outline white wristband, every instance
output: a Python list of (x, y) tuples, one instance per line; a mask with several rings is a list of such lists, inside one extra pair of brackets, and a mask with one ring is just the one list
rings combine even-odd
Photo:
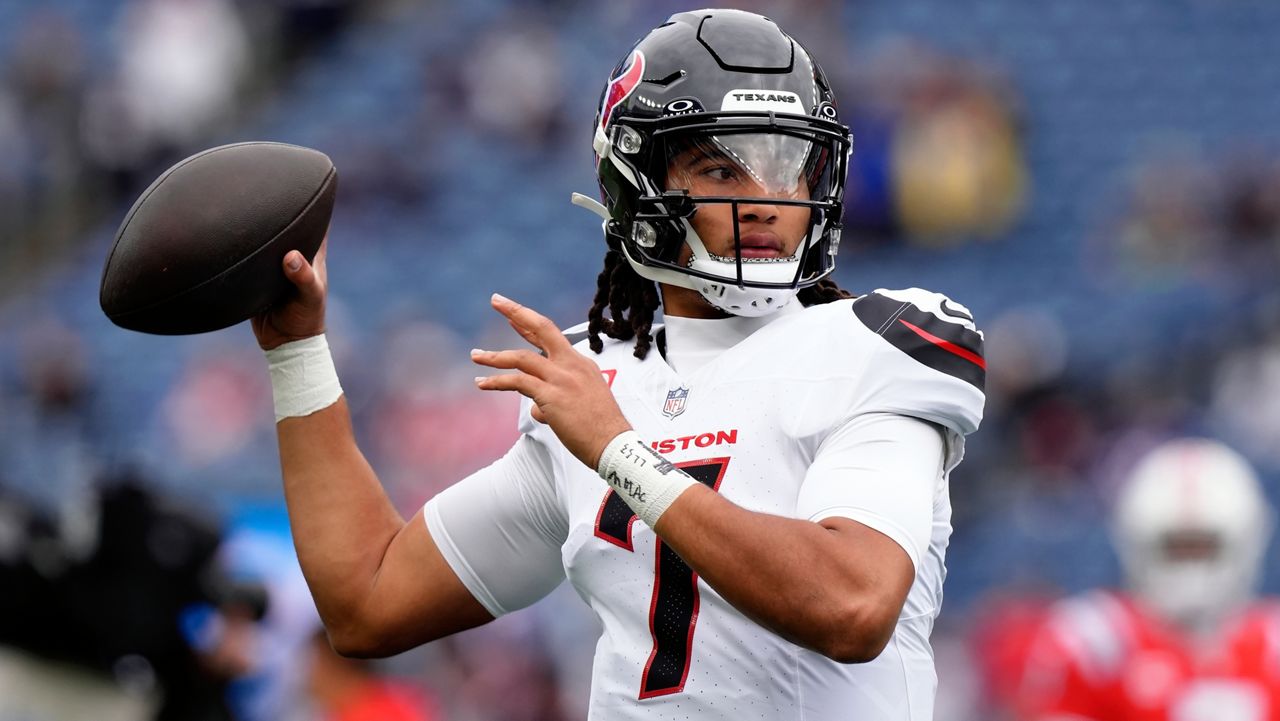
[(697, 482), (646, 445), (635, 431), (626, 431), (614, 438), (606, 447), (600, 457), (598, 473), (643, 521), (652, 528), (660, 517), (682, 492)]
[(265, 352), (269, 365), (276, 419), (277, 423), (284, 418), (305, 416), (332, 405), (343, 394), (325, 336), (321, 335), (286, 343)]

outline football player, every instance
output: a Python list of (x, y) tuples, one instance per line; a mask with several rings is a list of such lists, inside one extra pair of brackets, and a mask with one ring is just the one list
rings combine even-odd
[(947, 479), (981, 417), (985, 368), (981, 337), (965, 307), (926, 290), (878, 291), (854, 299), (829, 280), (836, 256), (850, 139), (824, 75), (803, 47), (766, 18), (731, 9), (677, 13), (628, 51), (603, 92), (594, 128), (594, 150), (603, 203), (577, 195), (574, 202), (601, 215), (608, 252), (587, 323), (563, 333), (538, 312), (496, 295), (491, 303), (534, 348), (471, 353), (477, 365), (514, 371), (476, 379), (479, 389), (522, 393), (521, 437), (506, 456), (441, 493), (406, 524), (392, 508), (356, 445), (323, 337), (324, 262), (288, 255), (284, 270), (300, 291), (298, 299), (257, 319), (253, 327), (271, 362), (284, 480), (299, 556), (334, 645), (347, 655), (388, 655), (535, 603), (567, 577), (601, 621), (589, 710), (592, 719), (931, 719), (936, 680), (928, 637), (941, 602), (951, 512)]
[(1031, 648), (1018, 693), (1018, 716), (1030, 721), (1068, 718), (1101, 721), (1259, 721), (1280, 717), (1280, 609), (1272, 603), (1253, 603), (1253, 592), (1271, 530), (1271, 511), (1246, 460), (1219, 442), (1201, 439), (1179, 439), (1162, 445), (1143, 458), (1120, 491), (1114, 515), (1114, 534), (1128, 588), (1127, 592), (1094, 591), (1062, 602), (1051, 610)]

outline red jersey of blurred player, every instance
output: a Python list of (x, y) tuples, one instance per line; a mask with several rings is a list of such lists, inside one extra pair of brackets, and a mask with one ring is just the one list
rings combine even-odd
[(1253, 591), (1271, 528), (1271, 513), (1253, 472), (1240, 456), (1219, 443), (1203, 440), (1179, 440), (1161, 446), (1144, 459), (1119, 494), (1114, 521), (1115, 540), (1125, 572), (1127, 593), (1097, 591), (1063, 601), (1050, 611), (1031, 645), (1016, 694), (1016, 716), (1030, 721), (1069, 719), (1100, 721), (1280, 721), (1280, 604), (1253, 601)]

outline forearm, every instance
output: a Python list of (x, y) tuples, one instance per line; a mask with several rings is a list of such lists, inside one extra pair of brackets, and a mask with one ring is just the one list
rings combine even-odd
[(306, 416), (286, 418), (276, 423), (286, 498), (298, 558), (322, 619), (331, 627), (350, 624), (373, 587), (386, 551), (405, 523), (388, 499), (375, 474), (356, 445), (345, 398), (340, 398), (335, 404)]
[(865, 534), (879, 534), (849, 521), (830, 527), (813, 522), (748, 511), (699, 484), (684, 492), (659, 519), (654, 530), (698, 575), (742, 613), (790, 641), (845, 662), (872, 659), (886, 643), (901, 607), (894, 594), (902, 594), (902, 579), (880, 577), (876, 573), (877, 564), (860, 562), (859, 555), (878, 552), (905, 553), (886, 537), (869, 541)]

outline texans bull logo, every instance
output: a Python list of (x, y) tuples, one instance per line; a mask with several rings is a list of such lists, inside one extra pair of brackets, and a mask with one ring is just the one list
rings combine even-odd
[(632, 94), (641, 81), (645, 66), (645, 59), (643, 53), (636, 49), (631, 55), (621, 72), (609, 81), (605, 91), (600, 113), (600, 131), (606, 131), (613, 112), (618, 105)]

